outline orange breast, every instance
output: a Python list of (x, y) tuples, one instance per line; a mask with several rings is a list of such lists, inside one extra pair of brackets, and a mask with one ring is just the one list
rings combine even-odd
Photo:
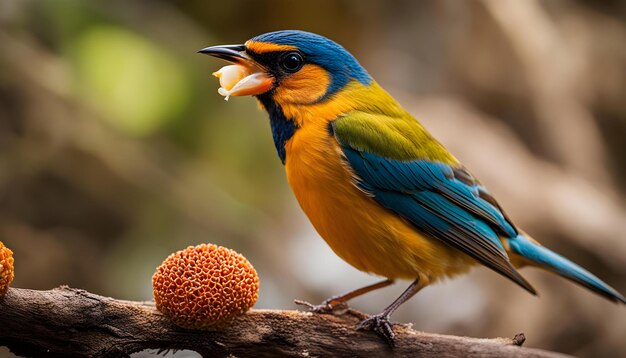
[(373, 199), (352, 184), (353, 174), (341, 158), (339, 144), (328, 132), (326, 122), (318, 121), (304, 124), (286, 144), (287, 155), (285, 164), (288, 181), (300, 205), (316, 229), (337, 255), (357, 269), (390, 278), (416, 278), (419, 271), (434, 281), (444, 276), (450, 276), (466, 271), (475, 262), (465, 255), (434, 239), (423, 236), (404, 220), (381, 206)]

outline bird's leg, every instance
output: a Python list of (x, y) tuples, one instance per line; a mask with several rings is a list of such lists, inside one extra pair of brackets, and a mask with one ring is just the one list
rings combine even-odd
[(319, 305), (314, 305), (306, 301), (296, 300), (294, 302), (299, 305), (303, 305), (309, 307), (309, 310), (316, 313), (332, 313), (332, 314), (345, 312), (348, 308), (347, 301), (353, 298), (390, 285), (394, 283), (394, 280), (390, 279), (386, 279), (377, 283), (357, 289), (344, 294), (330, 297), (325, 300)]
[(427, 285), (428, 280), (424, 277), (418, 277), (398, 298), (380, 313), (372, 316), (362, 321), (357, 324), (357, 330), (371, 330), (383, 337), (388, 344), (392, 347), (394, 346), (394, 339), (395, 335), (392, 329), (390, 318), (391, 314), (401, 305), (416, 294), (420, 290)]

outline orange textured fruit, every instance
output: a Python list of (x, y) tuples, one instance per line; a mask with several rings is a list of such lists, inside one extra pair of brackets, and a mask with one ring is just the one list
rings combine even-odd
[(172, 319), (175, 324), (188, 328), (204, 328), (226, 323), (235, 317), (244, 313), (254, 306), (258, 297), (259, 281), (256, 271), (245, 257), (233, 250), (212, 244), (202, 244), (194, 247), (190, 246), (185, 249), (172, 254), (158, 267), (152, 279), (153, 283), (153, 291), (157, 309)]
[(4, 295), (7, 291), (14, 277), (14, 260), (12, 254), (14, 253), (9, 249), (0, 241), (0, 297)]

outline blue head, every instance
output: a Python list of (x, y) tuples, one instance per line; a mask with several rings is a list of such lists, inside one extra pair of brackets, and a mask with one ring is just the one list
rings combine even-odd
[(227, 60), (237, 66), (227, 66), (216, 73), (222, 87), (219, 92), (225, 96), (238, 96), (253, 95), (257, 97), (269, 114), (274, 139), (281, 161), (285, 161), (284, 143), (290, 139), (298, 128), (296, 121), (284, 115), (285, 106), (315, 105), (327, 101), (350, 83), (355, 82), (367, 86), (373, 81), (367, 72), (349, 52), (338, 44), (322, 36), (308, 32), (293, 30), (286, 30), (267, 33), (254, 37), (242, 45), (213, 46), (204, 49), (199, 52)]
[[(279, 90), (289, 92), (287, 97), (309, 98), (298, 104), (305, 104), (323, 101), (343, 88), (352, 80), (357, 81), (364, 85), (368, 85), (373, 81), (367, 72), (349, 52), (337, 43), (320, 35), (298, 30), (284, 30), (264, 34), (254, 37), (242, 45), (215, 46), (206, 48), (199, 52), (221, 58), (234, 63), (245, 69), (238, 72), (241, 76), (234, 75), (235, 71), (226, 70), (218, 72), (223, 89), (220, 93), (226, 96), (259, 95), (273, 94)], [(246, 81), (234, 90), (229, 89), (248, 74), (255, 74), (254, 82)], [(315, 100), (309, 100), (316, 94)]]
[[(302, 65), (309, 63), (320, 66), (330, 74), (330, 83), (323, 97), (328, 97), (344, 87), (351, 80), (356, 80), (367, 86), (373, 80), (367, 72), (347, 50), (335, 42), (323, 36), (308, 32), (296, 30), (284, 30), (263, 34), (255, 37), (246, 43), (248, 51), (253, 53), (257, 50), (273, 52), (271, 48), (282, 49), (273, 55), (284, 55), (292, 48), (302, 56)], [(281, 56), (270, 57), (265, 60), (275, 60), (278, 64)]]

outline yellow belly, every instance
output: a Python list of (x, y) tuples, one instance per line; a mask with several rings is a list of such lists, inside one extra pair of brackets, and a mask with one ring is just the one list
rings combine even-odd
[(339, 147), (335, 139), (328, 134), (326, 125), (309, 124), (300, 128), (286, 144), (287, 155), (285, 164), (288, 181), (300, 205), (318, 232), (337, 255), (357, 269), (390, 278), (416, 278), (419, 273), (426, 275), (433, 282), (440, 278), (453, 275), (467, 271), (475, 262), (464, 254), (434, 239), (423, 236), (399, 216), (381, 206), (352, 184), (352, 172), (341, 159)]

